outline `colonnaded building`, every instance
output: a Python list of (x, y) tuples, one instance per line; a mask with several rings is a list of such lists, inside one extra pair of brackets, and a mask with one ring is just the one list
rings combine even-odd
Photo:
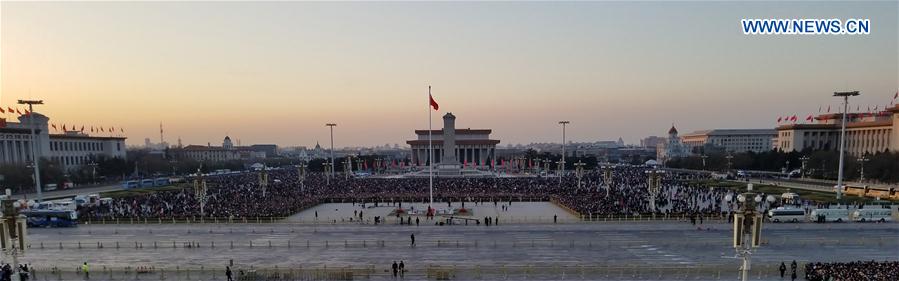
[[(846, 152), (851, 155), (858, 156), (867, 153), (873, 153), (885, 151), (899, 151), (899, 104), (883, 111), (875, 113), (851, 113), (847, 114), (846, 135)], [(777, 127), (777, 139), (775, 144), (776, 148), (782, 151), (801, 151), (806, 149), (819, 150), (838, 150), (841, 131), (842, 113), (823, 114), (813, 118), (817, 121), (812, 124), (790, 124)]]
[(696, 131), (682, 136), (682, 141), (689, 151), (694, 151), (694, 148), (710, 145), (722, 148), (726, 151), (733, 152), (750, 152), (761, 153), (773, 150), (773, 142), (777, 134), (776, 129), (714, 129), (712, 130), (706, 130)]
[[(39, 113), (18, 117), (19, 123), (0, 121), (0, 164), (19, 164), (24, 165), (32, 162), (32, 140), (31, 128), (35, 130), (36, 141), (35, 154), (40, 158), (44, 158), (55, 162), (62, 166), (63, 170), (70, 170), (92, 162), (96, 156), (126, 158), (125, 136), (92, 136), (80, 131), (66, 131), (62, 133), (54, 134), (49, 133), (49, 118)], [(33, 117), (34, 124), (30, 123)]]
[[(489, 166), (490, 162), (495, 159), (496, 146), (501, 141), (490, 139), (491, 129), (455, 129), (455, 117), (452, 113), (448, 113), (443, 116), (444, 126), (442, 130), (431, 130), (433, 150), (436, 164), (447, 165)], [(418, 139), (406, 141), (411, 147), (413, 163), (419, 165), (428, 165), (429, 156), (428, 149), (429, 145), (428, 138), (428, 130), (415, 130)]]

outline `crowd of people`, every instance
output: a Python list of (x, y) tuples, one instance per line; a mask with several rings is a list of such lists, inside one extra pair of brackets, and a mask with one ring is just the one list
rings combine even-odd
[(890, 281), (899, 280), (899, 261), (886, 261), (882, 262), (874, 261), (854, 261), (856, 262), (812, 263), (806, 264), (805, 269), (806, 274), (805, 279), (811, 281)]
[[(556, 177), (518, 177), (434, 178), (434, 202), (500, 202), (524, 200), (541, 201), (553, 200), (584, 216), (632, 215), (652, 213), (667, 214), (699, 214), (716, 215), (732, 211), (733, 204), (723, 203), (724, 196), (732, 191), (721, 188), (711, 188), (694, 183), (703, 175), (671, 172), (662, 174), (658, 191), (652, 204), (645, 167), (620, 167), (613, 170), (612, 179), (607, 185), (601, 172), (586, 172), (582, 179), (582, 185), (578, 188), (578, 178), (572, 173), (560, 179)], [(207, 185), (206, 199), (202, 214), (207, 217), (226, 218), (284, 217), (324, 202), (426, 202), (429, 197), (429, 179), (417, 177), (397, 178), (383, 178), (371, 177), (359, 178), (338, 176), (328, 179), (321, 173), (308, 173), (302, 183), (297, 170), (291, 169), (268, 170), (269, 180), (266, 188), (261, 188), (259, 171), (206, 177)], [(180, 218), (200, 216), (200, 200), (188, 178), (188, 182), (182, 189), (130, 195), (114, 199), (111, 203), (79, 208), (81, 219), (146, 218)]]

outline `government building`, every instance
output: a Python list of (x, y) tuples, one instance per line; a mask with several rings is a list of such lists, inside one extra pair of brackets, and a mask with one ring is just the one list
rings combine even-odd
[[(860, 156), (866, 153), (873, 153), (885, 151), (899, 152), (899, 104), (883, 111), (871, 114), (867, 113), (851, 113), (847, 114), (846, 135), (846, 153), (855, 156)], [(824, 114), (815, 117), (815, 124), (790, 124), (777, 127), (776, 149), (787, 152), (791, 151), (816, 150), (838, 150), (841, 131), (842, 113)]]
[[(6, 164), (26, 165), (32, 163), (32, 140), (31, 129), (34, 128), (37, 146), (34, 151), (38, 157), (47, 159), (55, 162), (65, 170), (71, 170), (93, 162), (95, 157), (126, 158), (125, 136), (92, 136), (80, 131), (66, 131), (62, 133), (53, 134), (49, 133), (49, 118), (39, 113), (18, 117), (19, 123), (11, 122), (7, 123), (4, 118), (0, 125), (0, 163)], [(30, 122), (33, 117), (34, 125)]]
[(189, 145), (175, 151), (175, 155), (200, 162), (217, 162), (237, 160), (244, 160), (261, 159), (266, 157), (266, 151), (271, 150), (276, 150), (277, 147), (271, 148), (264, 146), (256, 148), (249, 146), (235, 146), (228, 135), (223, 139), (222, 146), (212, 146), (210, 143), (205, 146), (199, 145)]
[[(434, 150), (435, 164), (451, 165), (486, 166), (495, 158), (496, 145), (501, 141), (490, 139), (491, 129), (455, 129), (455, 117), (452, 113), (448, 113), (443, 116), (444, 126), (442, 130), (431, 130), (432, 146)], [(418, 139), (406, 141), (411, 146), (412, 162), (416, 165), (428, 165), (429, 154), (428, 150), (429, 144), (428, 140), (429, 130), (414, 130)]]
[(773, 141), (777, 135), (776, 129), (714, 129), (708, 130), (697, 131), (681, 136), (682, 141), (689, 151), (695, 151), (695, 148), (701, 148), (707, 145), (711, 145), (725, 150), (729, 152), (752, 152), (759, 153), (773, 150)]

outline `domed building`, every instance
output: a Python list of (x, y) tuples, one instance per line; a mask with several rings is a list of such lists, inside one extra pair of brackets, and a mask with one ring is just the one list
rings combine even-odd
[(668, 137), (666, 141), (657, 146), (657, 159), (658, 163), (663, 164), (669, 160), (673, 158), (682, 157), (689, 155), (689, 152), (678, 135), (678, 131), (673, 124), (668, 133)]

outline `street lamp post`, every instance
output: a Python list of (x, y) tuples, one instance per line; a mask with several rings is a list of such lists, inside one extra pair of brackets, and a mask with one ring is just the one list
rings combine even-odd
[[(764, 215), (757, 210), (763, 199), (761, 194), (757, 194), (753, 192), (752, 184), (747, 184), (747, 192), (737, 195), (736, 198), (729, 194), (725, 196), (725, 201), (730, 202), (735, 199), (739, 205), (739, 209), (734, 213), (733, 226), (733, 246), (736, 251), (736, 257), (741, 258), (743, 262), (741, 268), (741, 280), (748, 281), (751, 267), (751, 260), (752, 250), (761, 246), (761, 239), (762, 223)], [(765, 200), (772, 204), (776, 199), (772, 196), (768, 195)], [(745, 234), (751, 234), (750, 244), (745, 243)]]
[(863, 156), (857, 159), (857, 160), (860, 164), (860, 177), (859, 182), (863, 182), (865, 181), (864, 172), (864, 167), (866, 162), (870, 161), (870, 159), (863, 155)]
[[(330, 147), (331, 145), (330, 152), (330, 170), (333, 174), (335, 162), (334, 155), (334, 147), (333, 128), (338, 125), (335, 123), (327, 123), (326, 126), (328, 126), (330, 130)], [(328, 177), (332, 176), (329, 172)]]
[(732, 169), (732, 159), (735, 157), (729, 153), (727, 154), (729, 155), (725, 156), (725, 157), (727, 161), (727, 172), (729, 173)]
[(559, 181), (559, 185), (561, 186), (564, 168), (565, 162), (564, 160), (560, 160), (562, 161), (557, 161), (557, 165)]
[(298, 174), (301, 187), (301, 192), (305, 192), (305, 186), (306, 170), (307, 166), (305, 162), (301, 162), (297, 167), (298, 167)]
[(585, 163), (583, 163), (579, 160), (578, 162), (574, 164), (576, 171), (576, 175), (578, 179), (578, 190), (581, 188), (582, 184), (582, 175), (583, 177)]
[(610, 196), (609, 195), (612, 182), (613, 178), (612, 170), (613, 166), (609, 165), (603, 165), (602, 167), (603, 171), (604, 183), (606, 191), (606, 197)]
[(27, 104), (29, 108), (28, 112), (31, 142), (31, 150), (34, 173), (34, 183), (35, 183), (37, 199), (36, 202), (41, 202), (43, 197), (42, 196), (42, 192), (40, 175), (39, 160), (37, 154), (37, 146), (38, 140), (35, 134), (35, 129), (36, 125), (34, 122), (34, 114), (33, 105), (42, 105), (44, 101), (40, 100), (18, 100), (18, 104)]
[(706, 160), (708, 157), (708, 156), (703, 154), (703, 155), (700, 156), (702, 160), (702, 164), (703, 170), (704, 170), (708, 169), (706, 167)]
[(96, 162), (92, 161), (91, 162), (87, 164), (92, 168), (92, 177), (91, 179), (93, 184), (96, 184), (96, 169), (98, 165)]
[(20, 274), (18, 258), (24, 254), (27, 246), (26, 242), (27, 230), (26, 215), (20, 214), (18, 210), (22, 207), (20, 202), (10, 199), (11, 191), (6, 189), (7, 199), (2, 200), (3, 217), (0, 220), (0, 231), (3, 241), (1, 250), (13, 260), (13, 264), (12, 268), (13, 272), (12, 277), (16, 281)]
[(348, 179), (350, 171), (352, 165), (352, 161), (349, 156), (346, 156), (344, 160), (342, 161), (345, 177), (345, 179)]
[(197, 199), (199, 204), (201, 217), (205, 217), (205, 206), (207, 202), (207, 184), (205, 179), (199, 167), (197, 170), (197, 175), (194, 181), (195, 196)]
[(262, 171), (260, 172), (259, 177), (259, 185), (262, 191), (262, 196), (265, 197), (267, 192), (268, 182), (269, 176), (267, 170), (267, 166), (264, 166)]
[(331, 167), (332, 166), (328, 163), (324, 162), (322, 163), (323, 169), (324, 174), (325, 172), (326, 178), (326, 184), (329, 185), (330, 185), (330, 179), (329, 170)]
[(661, 175), (665, 173), (664, 170), (654, 169), (645, 171), (648, 177), (648, 189), (650, 197), (650, 206), (653, 217), (654, 218), (657, 211), (656, 199), (661, 188)]
[(844, 109), (842, 114), (841, 129), (840, 139), (839, 158), (839, 162), (837, 186), (837, 200), (840, 200), (842, 198), (844, 167), (844, 158), (846, 125), (847, 121), (848, 109), (848, 98), (851, 96), (858, 96), (860, 91), (849, 91), (847, 92), (834, 92), (833, 96), (838, 97), (842, 97), (844, 101)]
[(807, 176), (807, 163), (810, 158), (807, 156), (803, 156), (798, 159), (800, 160), (802, 165), (801, 168), (801, 178), (806, 178)]
[(560, 169), (560, 176), (559, 180), (561, 185), (562, 178), (562, 174), (563, 174), (565, 169), (564, 167), (566, 155), (565, 147), (566, 145), (566, 128), (567, 124), (570, 124), (570, 121), (565, 120), (557, 122), (562, 125), (562, 154), (561, 161), (562, 165)]

